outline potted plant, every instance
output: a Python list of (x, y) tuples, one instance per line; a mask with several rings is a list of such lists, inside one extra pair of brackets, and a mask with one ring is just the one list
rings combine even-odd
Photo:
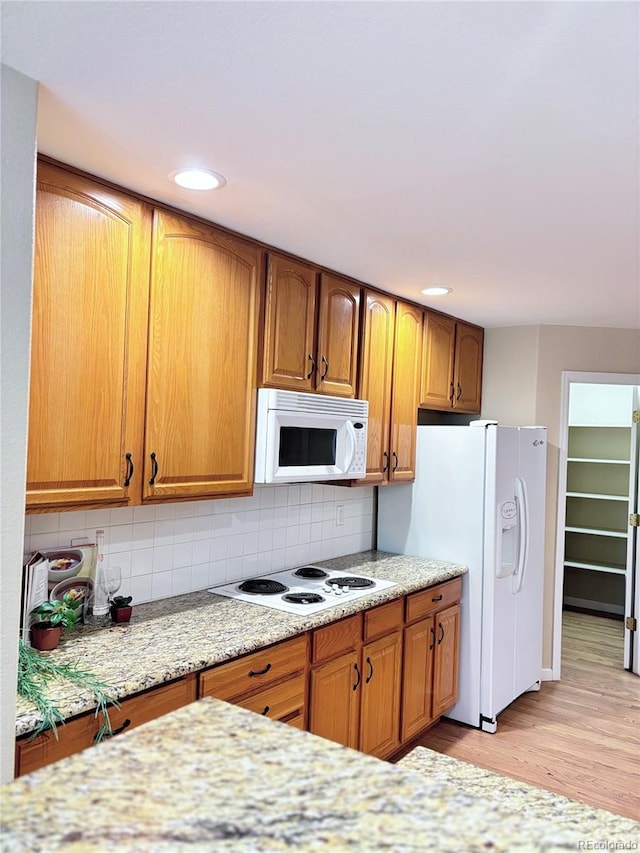
[(84, 593), (73, 588), (63, 594), (62, 598), (43, 602), (32, 610), (32, 616), (36, 617), (36, 621), (31, 625), (31, 637), (33, 646), (40, 651), (47, 651), (56, 648), (64, 631), (70, 632), (74, 629), (81, 615), (80, 609)]
[(132, 596), (114, 596), (110, 601), (110, 611), (112, 621), (118, 623), (125, 623), (129, 622), (132, 612), (132, 605), (131, 607)]

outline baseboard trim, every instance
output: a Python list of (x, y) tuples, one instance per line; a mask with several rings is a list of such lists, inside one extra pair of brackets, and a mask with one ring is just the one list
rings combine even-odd
[(566, 605), (589, 610), (593, 612), (604, 612), (624, 616), (624, 606), (609, 603), (574, 597), (564, 596), (564, 604)]
[(559, 680), (554, 677), (553, 670), (552, 668), (542, 668), (541, 679), (543, 681), (548, 681)]

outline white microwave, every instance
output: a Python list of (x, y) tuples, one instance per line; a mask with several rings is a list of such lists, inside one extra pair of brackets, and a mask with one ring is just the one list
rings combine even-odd
[(258, 392), (255, 468), (255, 483), (290, 483), (363, 478), (366, 472), (368, 401), (262, 388)]

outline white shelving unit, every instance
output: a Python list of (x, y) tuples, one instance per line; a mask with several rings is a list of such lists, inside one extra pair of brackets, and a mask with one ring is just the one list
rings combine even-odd
[[(578, 385), (572, 388), (570, 397), (565, 528), (565, 594), (568, 578), (571, 586), (570, 594), (565, 596), (565, 603), (584, 605), (584, 601), (593, 603), (593, 609), (624, 614), (624, 581), (626, 573), (631, 466), (632, 410), (632, 389), (625, 386)], [(581, 587), (586, 591), (584, 595), (579, 594)]]

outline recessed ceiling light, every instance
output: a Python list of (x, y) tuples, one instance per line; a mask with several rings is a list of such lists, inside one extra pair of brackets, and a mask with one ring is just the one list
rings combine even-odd
[(226, 183), (225, 177), (210, 170), (202, 169), (184, 169), (172, 171), (168, 177), (181, 187), (196, 190), (211, 190), (223, 187)]
[(434, 287), (429, 287), (422, 290), (422, 294), (429, 296), (439, 296), (448, 294), (452, 292), (452, 288), (441, 286), (432, 286)]

